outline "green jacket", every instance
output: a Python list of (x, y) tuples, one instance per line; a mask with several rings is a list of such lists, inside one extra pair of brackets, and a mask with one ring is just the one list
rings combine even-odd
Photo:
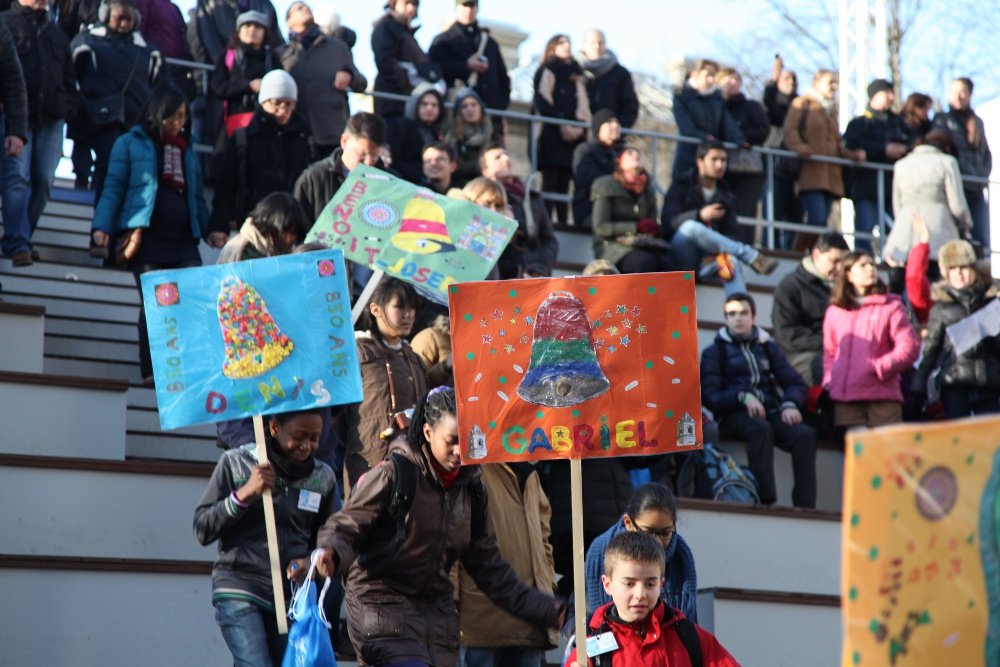
[(650, 183), (641, 195), (637, 196), (626, 190), (611, 174), (594, 180), (591, 190), (591, 199), (593, 203), (592, 224), (594, 235), (594, 254), (596, 258), (602, 258), (614, 263), (618, 262), (633, 248), (617, 240), (622, 237), (635, 236), (638, 222), (643, 219), (657, 220), (656, 199)]

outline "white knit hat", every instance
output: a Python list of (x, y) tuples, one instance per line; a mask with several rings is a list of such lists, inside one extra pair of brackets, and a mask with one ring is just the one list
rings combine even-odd
[(270, 71), (262, 78), (258, 95), (258, 99), (260, 103), (264, 102), (271, 99), (288, 99), (297, 100), (297, 86), (293, 78), (290, 74), (283, 70), (278, 69)]

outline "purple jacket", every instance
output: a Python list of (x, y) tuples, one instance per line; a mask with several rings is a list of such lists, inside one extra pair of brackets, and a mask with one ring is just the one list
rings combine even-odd
[(181, 10), (169, 0), (134, 0), (134, 4), (141, 14), (140, 31), (143, 36), (150, 44), (155, 45), (164, 57), (183, 59), (190, 59), (186, 38), (186, 26)]
[(885, 400), (902, 402), (903, 398), (899, 377), (900, 373), (912, 366), (918, 356), (920, 345), (900, 297), (893, 294), (868, 296), (859, 308), (848, 310), (832, 305), (826, 311), (823, 328), (824, 352), (823, 364), (824, 370), (823, 385), (828, 388), (831, 398), (836, 401), (872, 401)]

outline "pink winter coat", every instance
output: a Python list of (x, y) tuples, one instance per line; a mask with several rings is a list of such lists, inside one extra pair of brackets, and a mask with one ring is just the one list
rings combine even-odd
[(824, 350), (823, 366), (824, 370), (823, 385), (828, 388), (831, 398), (836, 401), (870, 401), (885, 400), (903, 402), (899, 374), (913, 365), (919, 354), (919, 340), (909, 320), (901, 298), (894, 294), (868, 296), (859, 308), (848, 310), (832, 305), (826, 311), (823, 328)]

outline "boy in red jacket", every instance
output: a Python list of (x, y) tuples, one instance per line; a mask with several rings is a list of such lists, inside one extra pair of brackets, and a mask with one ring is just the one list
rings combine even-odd
[(587, 645), (590, 660), (578, 663), (575, 648), (570, 655), (564, 667), (647, 667), (741, 667), (712, 634), (691, 622), (678, 610), (668, 606), (658, 598), (663, 585), (664, 553), (661, 543), (654, 536), (638, 531), (626, 531), (614, 537), (606, 548), (602, 584), (613, 601), (598, 608), (590, 621)]

